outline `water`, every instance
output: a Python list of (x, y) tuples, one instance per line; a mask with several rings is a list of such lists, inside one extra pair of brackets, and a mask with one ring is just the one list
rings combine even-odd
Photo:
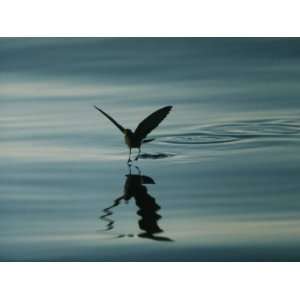
[[(0, 39), (0, 168), (0, 260), (5, 261), (269, 261), (300, 261), (300, 114), (300, 39), (94, 39), (22, 39), (13, 39)], [(128, 150), (118, 129), (93, 108), (94, 103), (108, 112), (123, 125), (133, 129), (147, 115), (164, 105), (174, 105), (171, 113), (151, 135), (155, 140), (143, 146), (141, 159), (130, 170), (127, 165)], [(124, 195), (124, 184), (128, 200), (116, 200)]]

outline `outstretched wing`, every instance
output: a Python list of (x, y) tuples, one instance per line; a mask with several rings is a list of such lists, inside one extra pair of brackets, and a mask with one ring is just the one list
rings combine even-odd
[(96, 106), (93, 107), (96, 109), (109, 119), (123, 134), (125, 130), (125, 128), (123, 127), (118, 123), (110, 116), (102, 110), (100, 109)]
[(172, 108), (172, 106), (167, 106), (158, 110), (151, 114), (138, 125), (136, 129), (134, 134), (140, 140), (144, 139), (150, 132), (158, 126), (167, 115), (170, 111)]

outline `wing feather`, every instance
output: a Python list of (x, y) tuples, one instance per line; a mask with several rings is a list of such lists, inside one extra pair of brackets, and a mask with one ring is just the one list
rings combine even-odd
[(125, 130), (125, 128), (123, 127), (118, 123), (110, 116), (102, 110), (96, 106), (93, 107), (96, 109), (109, 119), (123, 134)]
[(168, 114), (172, 108), (172, 106), (166, 106), (154, 112), (144, 119), (137, 127), (135, 131), (135, 136), (141, 140), (145, 138), (149, 133), (159, 125)]

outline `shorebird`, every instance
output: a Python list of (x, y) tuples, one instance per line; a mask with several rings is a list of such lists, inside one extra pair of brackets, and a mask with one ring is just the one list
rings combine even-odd
[(112, 122), (124, 135), (125, 142), (129, 149), (129, 157), (127, 163), (129, 164), (131, 161), (131, 148), (139, 148), (138, 154), (135, 159), (136, 160), (139, 158), (142, 144), (152, 141), (154, 139), (145, 139), (148, 134), (160, 124), (170, 111), (172, 108), (172, 106), (166, 106), (154, 112), (144, 119), (137, 127), (134, 132), (130, 129), (127, 129), (122, 126), (108, 114), (96, 106), (93, 106)]

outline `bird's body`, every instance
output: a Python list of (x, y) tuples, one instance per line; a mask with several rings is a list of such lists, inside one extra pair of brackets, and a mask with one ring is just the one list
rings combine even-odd
[(167, 106), (160, 109), (151, 114), (146, 118), (139, 124), (134, 132), (130, 129), (126, 129), (117, 122), (110, 116), (102, 110), (96, 106), (93, 106), (111, 121), (124, 135), (125, 142), (129, 149), (130, 150), (128, 162), (132, 161), (131, 160), (131, 148), (139, 148), (139, 153), (136, 159), (137, 159), (140, 153), (141, 147), (142, 144), (151, 141), (145, 139), (148, 134), (159, 125), (164, 118), (165, 118), (172, 108), (172, 106)]
[(124, 140), (128, 148), (140, 148), (141, 146), (142, 141), (139, 140), (132, 131), (131, 129), (125, 129), (124, 136)]

